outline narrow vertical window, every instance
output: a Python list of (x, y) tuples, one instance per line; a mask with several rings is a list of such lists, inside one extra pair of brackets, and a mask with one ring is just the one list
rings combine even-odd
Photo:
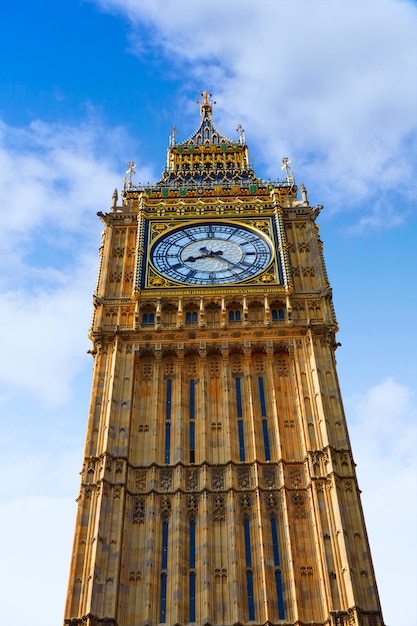
[(239, 449), (239, 455), (240, 461), (245, 461), (244, 431), (243, 418), (242, 406), (241, 387), (241, 381), (240, 377), (235, 379), (236, 389), (237, 417), (238, 421), (238, 427)]
[(262, 377), (259, 377), (258, 380), (260, 399), (261, 409), (261, 413), (262, 417), (266, 417), (266, 406), (265, 399), (264, 386), (264, 382)]
[(258, 378), (259, 391), (260, 403), (261, 407), (262, 423), (263, 436), (264, 442), (265, 460), (268, 461), (270, 460), (270, 448), (268, 426), (266, 408), (265, 396), (264, 387), (264, 381), (262, 377)]
[(161, 577), (161, 582), (160, 605), (160, 620), (159, 618), (160, 623), (165, 623), (166, 621), (166, 604), (167, 582), (167, 574), (162, 572)]
[(190, 463), (195, 463), (195, 381), (190, 379), (189, 392), (189, 435), (190, 457)]
[(189, 522), (189, 622), (196, 622), (196, 583), (195, 560), (195, 544), (196, 522), (195, 517), (191, 516)]
[(246, 569), (246, 575), (247, 589), (248, 601), (249, 621), (255, 621), (255, 605), (254, 598), (253, 581), (252, 562), (251, 551), (250, 530), (249, 517), (245, 515), (244, 522), (245, 553)]
[(190, 599), (189, 622), (196, 622), (196, 576), (195, 572), (191, 572), (189, 576), (189, 591)]
[(250, 569), (246, 572), (247, 584), (248, 601), (249, 617), (249, 621), (254, 621), (255, 619), (254, 593), (253, 590), (253, 573)]
[(171, 417), (172, 395), (172, 381), (167, 379), (166, 394), (166, 410), (165, 433), (165, 464), (170, 464), (170, 446), (171, 424)]
[(189, 523), (189, 568), (194, 570), (195, 566), (195, 543), (196, 523), (195, 516), (191, 516)]
[(160, 598), (160, 623), (166, 623), (166, 609), (167, 587), (167, 575), (168, 553), (168, 519), (164, 518), (162, 525), (162, 540), (161, 563), (161, 575)]
[(275, 570), (275, 579), (277, 598), (279, 619), (285, 619), (284, 606), (283, 596), (282, 581), (282, 576), (280, 564), (280, 559), (279, 546), (278, 535), (276, 521), (275, 516), (271, 516), (271, 531), (273, 551)]

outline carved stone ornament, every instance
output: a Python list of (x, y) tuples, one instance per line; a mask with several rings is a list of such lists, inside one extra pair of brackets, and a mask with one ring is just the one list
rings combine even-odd
[(135, 482), (135, 490), (140, 491), (145, 491), (146, 487), (146, 470), (138, 470), (136, 471)]
[(213, 508), (213, 520), (216, 521), (224, 521), (225, 519), (225, 515), (224, 498), (220, 496), (216, 496), (214, 499)]
[(163, 497), (161, 500), (161, 510), (164, 511), (169, 512), (171, 509), (171, 503), (169, 498), (167, 497)]
[(269, 493), (267, 497), (267, 504), (268, 508), (274, 508), (276, 507), (278, 503), (278, 499), (276, 494), (272, 493)]
[(248, 509), (250, 508), (251, 504), (250, 498), (249, 495), (246, 494), (242, 496), (240, 500), (240, 505), (243, 510)]
[(172, 489), (172, 475), (170, 471), (168, 470), (162, 470), (161, 472), (160, 483), (160, 487), (162, 491), (168, 491)]
[(301, 487), (302, 485), (302, 478), (301, 471), (298, 469), (290, 469), (290, 482), (291, 488), (296, 489)]
[(187, 507), (188, 511), (197, 511), (198, 509), (198, 496), (196, 495), (192, 495), (188, 497), (187, 503)]
[(140, 497), (136, 497), (134, 501), (133, 516), (133, 523), (143, 523), (145, 520), (145, 499)]
[(238, 476), (239, 482), (239, 489), (245, 490), (250, 488), (250, 481), (249, 470), (247, 468), (239, 470)]
[(276, 486), (276, 484), (275, 471), (273, 467), (263, 468), (263, 475), (265, 487), (269, 489), (277, 487)]
[(198, 475), (197, 470), (189, 470), (187, 473), (187, 490), (189, 491), (193, 491), (197, 490), (198, 486)]
[(223, 470), (214, 470), (213, 472), (212, 479), (212, 483), (213, 489), (218, 490), (223, 490), (224, 488), (224, 475)]

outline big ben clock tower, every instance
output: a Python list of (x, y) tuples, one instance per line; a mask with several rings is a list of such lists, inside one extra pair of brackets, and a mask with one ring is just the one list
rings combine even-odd
[(202, 93), (201, 122), (194, 135), (179, 143), (172, 132), (164, 174), (157, 184), (137, 188), (127, 177), (120, 206), (115, 192), (110, 212), (99, 214), (105, 226), (91, 332), (94, 377), (64, 625), (71, 626), (242, 625), (319, 626), (384, 626), (382, 617), (335, 366), (336, 322), (316, 219), (321, 207), (310, 206), (303, 186), (300, 199), (286, 160), (282, 182), (267, 182), (258, 178), (251, 167), (243, 129), (239, 126), (237, 142), (226, 138), (213, 124), (210, 94)]

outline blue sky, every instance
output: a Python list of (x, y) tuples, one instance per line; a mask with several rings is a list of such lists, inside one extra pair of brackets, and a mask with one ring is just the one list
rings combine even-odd
[(0, 10), (0, 192), (2, 200), (0, 299), (3, 357), (0, 366), (1, 463), (0, 520), (3, 542), (0, 584), (3, 592), (0, 626), (54, 626), (62, 620), (89, 399), (92, 363), (87, 351), (101, 227), (95, 212), (109, 210), (114, 187), (120, 188), (128, 160), (137, 162), (136, 183), (157, 180), (164, 166), (169, 133), (175, 123), (181, 140), (191, 134), (200, 122), (196, 100), (205, 88), (214, 94), (216, 126), (234, 138), (238, 122), (243, 125), (257, 175), (274, 180), (281, 176), (281, 157), (290, 156), (297, 183), (305, 183), (311, 204), (324, 204), (319, 220), (340, 329), (337, 361), (386, 626), (415, 625), (416, 601), (416, 315), (417, 223), (416, 206), (417, 150), (417, 4), (407, 0), (369, 0), (366, 4), (343, 0), (234, 0), (203, 3), (186, 0), (59, 0), (24, 0), (16, 4), (6, 0)]

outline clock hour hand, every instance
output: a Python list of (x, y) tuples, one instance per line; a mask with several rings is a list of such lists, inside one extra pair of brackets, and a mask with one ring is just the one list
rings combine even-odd
[(201, 247), (203, 248), (200, 248), (200, 252), (201, 252), (206, 256), (204, 257), (212, 258), (216, 258), (224, 254), (222, 250), (217, 251), (209, 250), (205, 247)]
[(221, 250), (216, 252), (212, 251), (208, 251), (207, 248), (203, 247), (204, 248), (200, 248), (200, 252), (202, 252), (205, 254), (195, 257), (191, 256), (186, 259), (185, 258), (185, 262), (194, 262), (201, 259), (212, 258), (218, 258), (224, 253)]

